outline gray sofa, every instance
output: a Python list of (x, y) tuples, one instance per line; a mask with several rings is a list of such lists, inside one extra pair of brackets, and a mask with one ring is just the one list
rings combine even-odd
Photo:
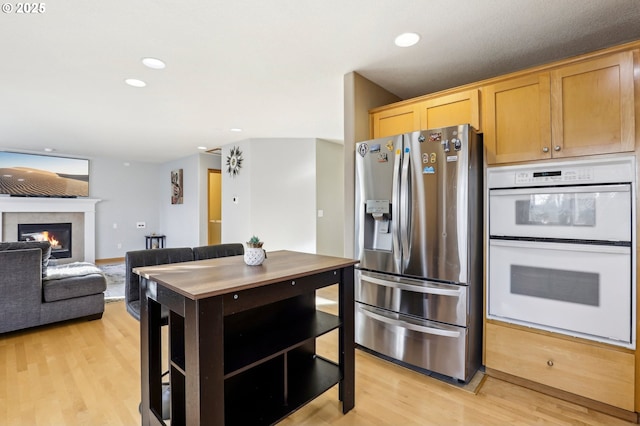
[(0, 242), (0, 334), (27, 328), (76, 318), (97, 319), (101, 318), (104, 310), (104, 292), (106, 288), (106, 279), (99, 269), (93, 264), (83, 262), (55, 265), (49, 263), (51, 248), (49, 242)]

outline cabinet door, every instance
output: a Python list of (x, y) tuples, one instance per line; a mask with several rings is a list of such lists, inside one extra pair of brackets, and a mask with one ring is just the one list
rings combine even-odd
[(377, 138), (384, 137), (411, 132), (420, 130), (420, 118), (417, 110), (415, 104), (411, 104), (391, 108), (371, 114), (371, 138)]
[(476, 131), (481, 131), (480, 124), (480, 110), (478, 89), (466, 91), (427, 100), (418, 104), (420, 112), (420, 124), (422, 129), (433, 129), (469, 123)]
[(552, 71), (551, 76), (551, 102), (554, 157), (564, 157), (616, 152), (633, 150), (635, 133), (634, 106), (633, 52), (623, 52), (612, 55), (571, 65)]
[(486, 323), (485, 361), (486, 367), (588, 398), (630, 411), (634, 411), (634, 354), (607, 348), (506, 327), (491, 323)]
[(550, 102), (550, 82), (548, 73), (542, 73), (522, 77), (501, 82), (483, 88), (483, 97), (485, 101), (484, 116), (484, 142), (486, 149), (487, 163), (492, 164), (543, 159), (551, 157), (550, 141), (551, 137)]

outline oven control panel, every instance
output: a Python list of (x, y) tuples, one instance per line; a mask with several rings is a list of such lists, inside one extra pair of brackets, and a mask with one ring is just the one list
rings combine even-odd
[(519, 171), (515, 173), (515, 182), (516, 184), (557, 183), (586, 182), (593, 180), (593, 169), (586, 167), (584, 168), (566, 168), (555, 170), (538, 171), (526, 170)]

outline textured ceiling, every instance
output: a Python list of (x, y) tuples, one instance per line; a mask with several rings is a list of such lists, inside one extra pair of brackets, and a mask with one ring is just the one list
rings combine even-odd
[[(625, 42), (640, 39), (640, 0), (278, 0), (188, 1), (166, 0), (106, 1), (62, 0), (44, 3), (44, 14), (0, 13), (0, 148), (38, 152), (49, 146), (56, 154), (160, 162), (194, 154), (199, 146), (211, 148), (249, 138), (290, 137), (343, 140), (343, 76), (353, 70), (405, 99)], [(420, 33), (422, 42), (408, 49), (393, 46), (393, 37), (406, 30)], [(168, 67), (162, 71), (146, 69), (139, 60), (149, 56), (163, 59)], [(125, 86), (124, 78), (137, 78), (147, 81), (145, 89)], [(243, 133), (231, 132), (230, 128), (243, 128)]]

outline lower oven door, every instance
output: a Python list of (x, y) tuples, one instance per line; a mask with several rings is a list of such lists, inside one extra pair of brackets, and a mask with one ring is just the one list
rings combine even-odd
[(394, 276), (360, 270), (356, 270), (355, 279), (355, 300), (363, 303), (399, 313), (450, 324), (468, 326), (467, 303), (468, 287), (463, 285), (447, 284), (415, 279)]
[(630, 247), (561, 243), (489, 240), (488, 318), (497, 319), (618, 345), (630, 347), (634, 344), (632, 319), (634, 310)]
[(355, 319), (356, 325), (355, 340), (357, 344), (392, 358), (411, 365), (465, 381), (469, 380), (465, 365), (467, 342), (467, 328), (452, 326), (407, 316), (362, 304), (356, 303)]

